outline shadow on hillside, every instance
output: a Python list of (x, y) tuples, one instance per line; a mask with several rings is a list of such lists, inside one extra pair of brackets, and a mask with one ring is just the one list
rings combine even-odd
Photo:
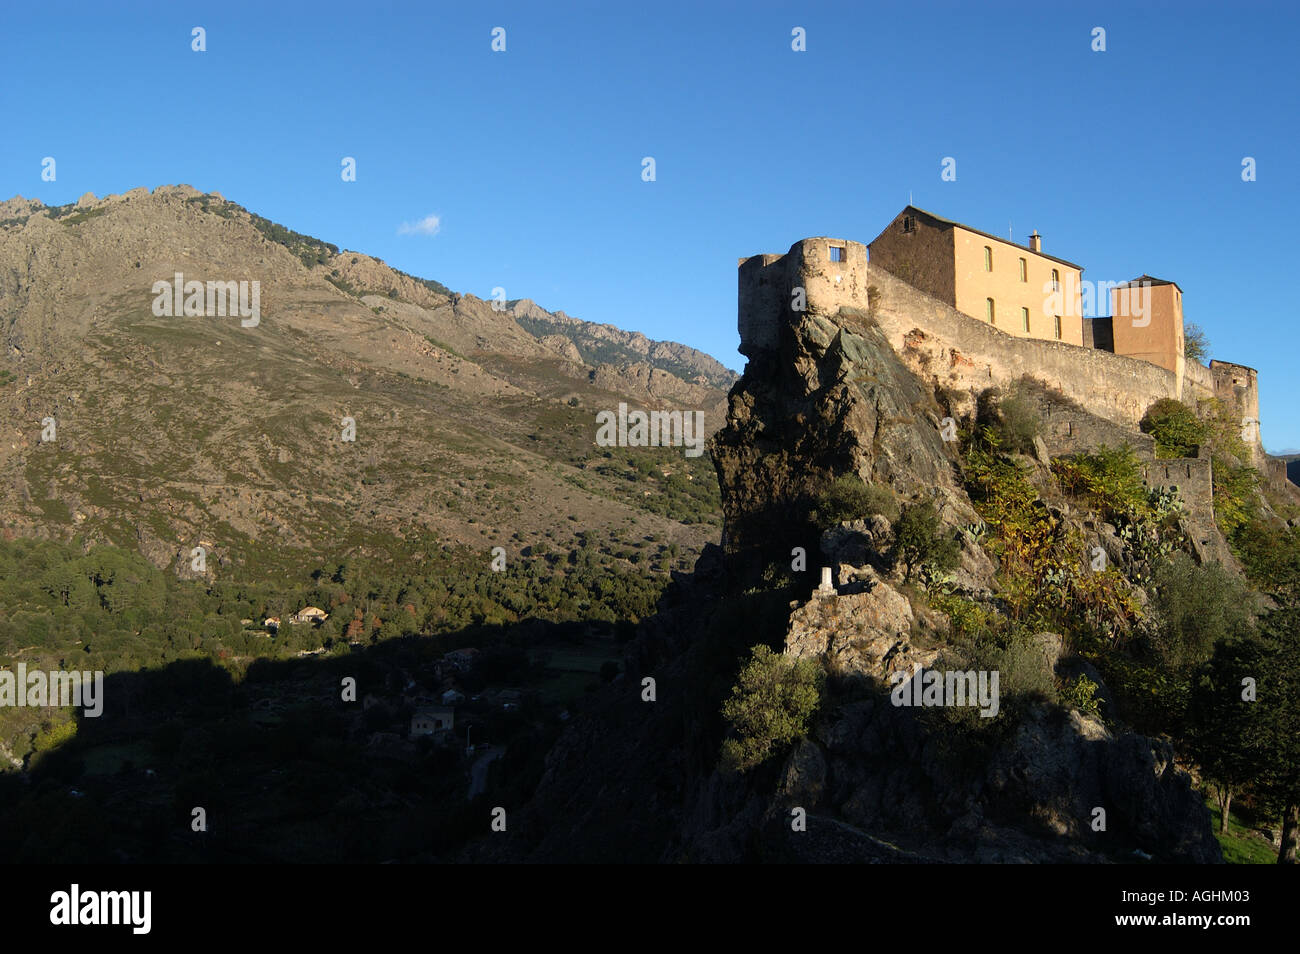
[[(600, 673), (598, 660), (622, 655), (614, 640), (583, 623), (557, 624), (535, 619), (507, 626), (477, 626), (439, 637), (407, 637), (352, 650), (348, 655), (254, 660), (241, 680), (208, 659), (178, 661), (160, 668), (105, 676), (102, 715), (93, 719), (78, 713), (75, 737), (47, 752), (37, 753), (27, 771), (0, 775), (0, 858), (13, 862), (362, 862), (451, 860), (470, 840), (490, 833), (492, 806), (522, 804), (541, 778), (546, 754), (569, 717), (587, 707), (612, 668)], [(415, 711), (443, 705), (443, 693), (453, 684), (465, 697), (454, 701), (454, 728), (435, 737), (409, 738)], [(444, 651), (468, 645), (481, 648), (471, 669), (459, 672), (440, 660)], [(473, 768), (487, 745), (505, 751), (489, 765)], [(468, 800), (471, 772), (482, 777), (487, 793)], [(559, 658), (560, 669), (546, 667), (546, 655)]]

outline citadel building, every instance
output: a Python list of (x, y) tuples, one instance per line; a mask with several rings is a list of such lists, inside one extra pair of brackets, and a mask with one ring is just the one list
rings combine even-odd
[[(894, 350), (916, 375), (959, 397), (959, 407), (973, 409), (975, 394), (1030, 378), (1043, 386), (1044, 443), (1053, 455), (1127, 442), (1138, 450), (1149, 485), (1174, 487), (1203, 519), (1202, 545), (1213, 552), (1224, 549), (1213, 528), (1211, 462), (1207, 453), (1180, 460), (1156, 460), (1152, 438), (1139, 432), (1139, 421), (1156, 400), (1173, 397), (1196, 409), (1204, 399), (1219, 399), (1239, 421), (1254, 464), (1272, 483), (1286, 482), (1285, 463), (1265, 454), (1260, 437), (1257, 372), (1251, 367), (1215, 359), (1207, 365), (1186, 357), (1181, 287), (1145, 274), (1131, 282), (1084, 284), (1080, 265), (1046, 254), (1036, 231), (1026, 247), (908, 205), (870, 244), (818, 236), (796, 242), (786, 254), (761, 254), (738, 260), (738, 318), (741, 353), (755, 360), (780, 347), (783, 329), (795, 323), (795, 313), (822, 324), (830, 337), (839, 330), (831, 319), (857, 312), (879, 325)], [(1084, 303), (1109, 291), (1112, 317), (1085, 318)]]
[(1163, 396), (1182, 400), (1195, 408), (1200, 399), (1219, 398), (1238, 410), (1246, 439), (1261, 465), (1265, 457), (1260, 440), (1257, 372), (1247, 366), (1213, 359), (1208, 366), (1184, 357), (1182, 290), (1176, 283), (1144, 275), (1130, 282), (1097, 284), (1110, 293), (1112, 317), (1084, 318), (1083, 266), (1045, 254), (1036, 231), (1026, 247), (908, 205), (870, 245), (823, 237), (800, 240), (784, 255), (758, 255), (739, 260), (739, 322), (744, 355), (773, 346), (778, 329), (796, 306), (795, 287), (803, 288), (802, 304), (809, 311), (833, 314), (841, 307), (858, 308), (875, 316), (899, 353), (924, 351), (948, 367), (936, 375), (950, 385), (1006, 383), (1028, 373), (1105, 418), (1134, 428), (1149, 405)]

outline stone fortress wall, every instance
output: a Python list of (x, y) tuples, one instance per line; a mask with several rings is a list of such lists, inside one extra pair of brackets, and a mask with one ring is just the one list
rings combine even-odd
[(956, 310), (870, 262), (863, 243), (820, 237), (798, 241), (786, 255), (762, 255), (739, 260), (739, 305), (740, 352), (749, 357), (776, 346), (782, 327), (792, 319), (796, 288), (804, 289), (805, 310), (834, 319), (844, 310), (867, 314), (879, 324), (894, 348), (913, 370), (952, 391), (974, 393), (994, 385), (1006, 385), (1027, 375), (1069, 398), (1091, 413), (1134, 430), (1150, 405), (1160, 398), (1176, 398), (1195, 406), (1199, 399), (1218, 397), (1237, 409), (1243, 421), (1244, 435), (1260, 461), (1265, 457), (1259, 438), (1257, 373), (1251, 368), (1215, 360), (1207, 367), (1191, 360), (1182, 376), (1146, 361), (1061, 341), (1012, 336)]

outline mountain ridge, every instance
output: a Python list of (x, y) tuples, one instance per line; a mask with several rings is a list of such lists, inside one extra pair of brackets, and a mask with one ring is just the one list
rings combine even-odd
[[(414, 523), (453, 543), (525, 546), (587, 529), (637, 526), (640, 537), (661, 530), (669, 499), (697, 499), (684, 509), (708, 520), (709, 480), (694, 484), (695, 461), (673, 462), (672, 450), (630, 449), (613, 462), (594, 442), (596, 412), (619, 404), (704, 410), (710, 432), (720, 425), (730, 372), (700, 352), (516, 303), (504, 308), (273, 223), (214, 193), (183, 185), (141, 189), (54, 207), (19, 196), (0, 203), (0, 323), (6, 426), (0, 440), (1, 497), (7, 534), (88, 534), (88, 538), (139, 548), (157, 564), (176, 563), (204, 536), (235, 540), (228, 558), (246, 564), (253, 550), (311, 552), (376, 546), (375, 538), (400, 539)], [(187, 280), (259, 282), (261, 317), (255, 328), (232, 317), (169, 317), (153, 314), (154, 282), (170, 283), (177, 272)], [(669, 520), (668, 536), (693, 554), (710, 535), (703, 524)], [(547, 325), (541, 338), (519, 326), (514, 312)], [(57, 437), (46, 442), (40, 422), (53, 418)], [(355, 421), (355, 442), (342, 437), (345, 417)], [(634, 464), (648, 455), (660, 463), (638, 471)], [(609, 360), (584, 364), (582, 351)]]

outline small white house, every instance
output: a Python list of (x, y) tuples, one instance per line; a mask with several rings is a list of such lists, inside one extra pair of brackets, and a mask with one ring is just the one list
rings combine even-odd
[(413, 738), (433, 735), (440, 732), (449, 731), (453, 728), (454, 718), (454, 708), (443, 706), (419, 709), (412, 716), (410, 735)]

